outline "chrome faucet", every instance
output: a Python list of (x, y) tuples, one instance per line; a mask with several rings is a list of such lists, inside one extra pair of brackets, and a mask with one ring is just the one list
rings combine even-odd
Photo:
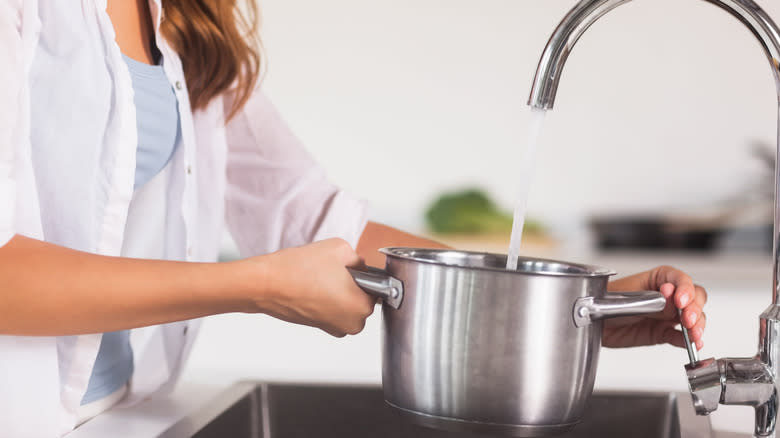
[[(719, 404), (752, 406), (755, 410), (755, 428), (754, 433), (756, 437), (774, 437), (778, 410), (778, 390), (780, 386), (780, 288), (778, 284), (780, 273), (780, 166), (776, 160), (774, 224), (772, 303), (760, 316), (758, 354), (751, 358), (697, 359), (695, 354), (689, 349), (691, 363), (685, 366), (695, 410), (699, 415), (707, 415), (716, 410)], [(629, 0), (582, 0), (570, 11), (558, 26), (547, 44), (539, 63), (528, 103), (534, 108), (547, 110), (553, 107), (562, 71), (569, 54), (578, 40), (591, 25), (608, 12)], [(780, 29), (761, 7), (751, 0), (704, 0), (723, 9), (747, 26), (761, 44), (768, 58), (776, 82), (778, 95), (778, 108), (780, 114)], [(780, 156), (780, 125), (778, 131), (778, 156)]]

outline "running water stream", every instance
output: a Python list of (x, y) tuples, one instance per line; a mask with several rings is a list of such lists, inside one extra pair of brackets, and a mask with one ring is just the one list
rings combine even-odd
[(514, 210), (513, 223), (507, 259), (506, 270), (517, 270), (519, 253), (521, 244), (528, 196), (532, 179), (537, 149), (546, 111), (539, 109), (532, 109), (530, 126), (525, 153), (522, 158), (518, 174), (519, 186)]

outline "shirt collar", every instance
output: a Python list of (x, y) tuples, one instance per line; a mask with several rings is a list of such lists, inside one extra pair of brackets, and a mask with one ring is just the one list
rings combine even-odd
[(164, 14), (162, 5), (160, 0), (149, 0), (149, 9), (152, 16), (152, 20), (154, 24), (155, 34), (156, 37), (159, 38), (159, 28)]

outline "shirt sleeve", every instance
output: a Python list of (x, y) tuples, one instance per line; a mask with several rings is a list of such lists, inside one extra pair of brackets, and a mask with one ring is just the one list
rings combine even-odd
[[(301, 142), (292, 132), (268, 98), (258, 90), (248, 101), (244, 107), (228, 124), (226, 132), (228, 146), (226, 202), (226, 221), (238, 248), (243, 256), (264, 254), (288, 247), (297, 246), (332, 237), (342, 238), (355, 247), (367, 222), (367, 203), (350, 195), (329, 181), (324, 171), (307, 152)], [(231, 103), (230, 98), (225, 98), (226, 112)]]
[(21, 35), (21, 24), (22, 20), (21, 1), (0, 0), (0, 67), (0, 124), (0, 246), (4, 245), (15, 235), (15, 226), (16, 186), (14, 178), (14, 165), (16, 144), (19, 140), (22, 109), (24, 74), (23, 47)]

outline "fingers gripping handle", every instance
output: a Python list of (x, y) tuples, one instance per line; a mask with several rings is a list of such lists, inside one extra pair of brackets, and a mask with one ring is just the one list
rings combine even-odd
[(396, 309), (400, 308), (403, 298), (403, 283), (399, 280), (393, 277), (383, 270), (371, 267), (363, 267), (359, 269), (355, 268), (347, 268), (356, 283), (363, 291), (372, 296), (383, 299), (385, 303)]

